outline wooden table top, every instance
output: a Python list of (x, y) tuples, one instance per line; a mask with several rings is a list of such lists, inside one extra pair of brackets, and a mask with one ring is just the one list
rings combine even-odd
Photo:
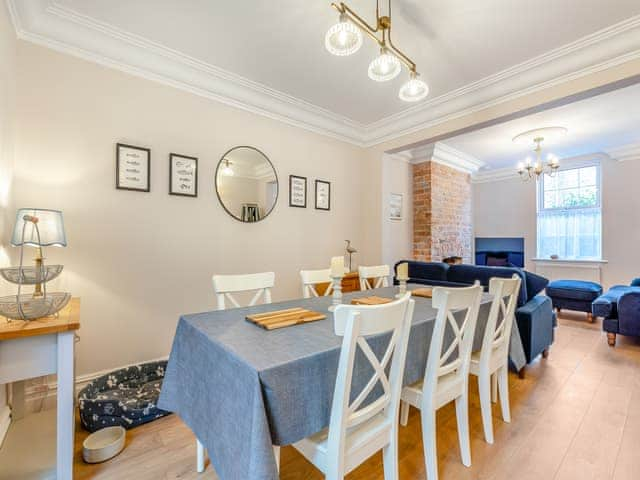
[(0, 318), (0, 341), (26, 337), (44, 335), (76, 330), (80, 328), (80, 298), (76, 297), (71, 299), (67, 305), (59, 312), (57, 317), (53, 316), (26, 321), (17, 320), (7, 321)]

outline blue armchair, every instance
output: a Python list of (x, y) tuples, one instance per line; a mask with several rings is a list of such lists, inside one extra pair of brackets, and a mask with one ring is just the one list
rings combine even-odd
[(596, 299), (592, 305), (592, 311), (593, 315), (603, 317), (603, 329), (607, 334), (608, 343), (611, 347), (615, 346), (617, 334), (640, 337), (640, 278), (636, 278), (631, 282), (630, 286), (620, 285), (613, 286), (607, 292)]

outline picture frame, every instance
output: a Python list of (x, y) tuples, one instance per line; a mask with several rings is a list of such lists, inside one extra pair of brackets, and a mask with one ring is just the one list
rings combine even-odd
[(403, 194), (391, 193), (389, 195), (389, 219), (395, 221), (401, 221), (403, 218)]
[(151, 149), (120, 143), (116, 143), (116, 189), (145, 192), (150, 192), (150, 169)]
[(316, 179), (315, 182), (315, 209), (320, 210), (329, 211), (331, 204), (331, 186), (330, 182)]
[(198, 193), (198, 158), (174, 153), (170, 153), (169, 158), (169, 194), (178, 196), (197, 197)]
[(305, 177), (294, 175), (289, 175), (289, 207), (306, 208), (307, 206), (307, 177)]

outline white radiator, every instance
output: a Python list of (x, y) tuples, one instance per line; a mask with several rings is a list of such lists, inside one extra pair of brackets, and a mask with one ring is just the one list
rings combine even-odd
[(560, 279), (581, 280), (594, 282), (602, 284), (602, 265), (608, 263), (605, 261), (585, 261), (565, 260), (533, 259), (536, 273), (547, 278), (551, 281)]

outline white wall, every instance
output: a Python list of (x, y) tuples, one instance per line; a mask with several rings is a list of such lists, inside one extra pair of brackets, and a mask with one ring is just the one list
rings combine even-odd
[[(640, 250), (637, 245), (640, 240), (640, 195), (638, 195), (640, 175), (640, 160), (632, 160), (621, 162), (606, 159), (602, 161), (602, 189), (603, 259), (609, 262), (602, 267), (602, 284), (606, 288), (614, 284), (628, 284), (632, 278), (640, 277)], [(474, 184), (474, 236), (523, 236), (525, 241), (526, 268), (535, 270), (530, 259), (536, 257), (536, 194), (534, 182), (523, 183), (518, 178), (485, 183)]]
[[(385, 155), (382, 161), (382, 194), (381, 198), (382, 204), (382, 262), (392, 266), (399, 260), (413, 258), (413, 187), (412, 164), (403, 160)], [(389, 219), (389, 197), (391, 193), (403, 194), (403, 218), (399, 221)]]
[[(344, 252), (344, 238), (350, 238), (356, 246), (364, 244), (360, 178), (365, 154), (362, 149), (162, 85), (20, 41), (18, 48), (18, 124), (15, 177), (16, 205), (61, 209), (64, 213), (69, 245), (64, 249), (47, 249), (48, 260), (66, 265), (59, 286), (82, 298), (78, 375), (168, 355), (179, 314), (209, 310), (215, 306), (210, 280), (213, 273), (276, 271), (275, 301), (300, 296), (299, 269), (327, 267), (330, 257)], [(228, 215), (219, 203), (214, 190), (214, 172), (219, 158), (235, 145), (253, 145), (265, 153), (276, 168), (281, 190), (275, 210), (266, 220), (255, 224), (242, 224)], [(119, 191), (114, 188), (115, 142), (123, 142), (152, 148), (151, 193)], [(199, 198), (168, 196), (168, 154), (172, 152), (199, 157)], [(308, 176), (308, 209), (288, 207), (288, 174)], [(314, 210), (313, 183), (315, 178), (332, 182), (331, 212)]]
[[(15, 77), (16, 41), (15, 32), (10, 22), (5, 3), (0, 3), (0, 10), (0, 267), (4, 267), (10, 264), (7, 247), (12, 227), (13, 220), (12, 181), (13, 177), (15, 116)], [(4, 429), (8, 426), (6, 389), (4, 385), (0, 385), (0, 445), (4, 437)], [(11, 286), (1, 280), (0, 287), (0, 295), (7, 295)]]

